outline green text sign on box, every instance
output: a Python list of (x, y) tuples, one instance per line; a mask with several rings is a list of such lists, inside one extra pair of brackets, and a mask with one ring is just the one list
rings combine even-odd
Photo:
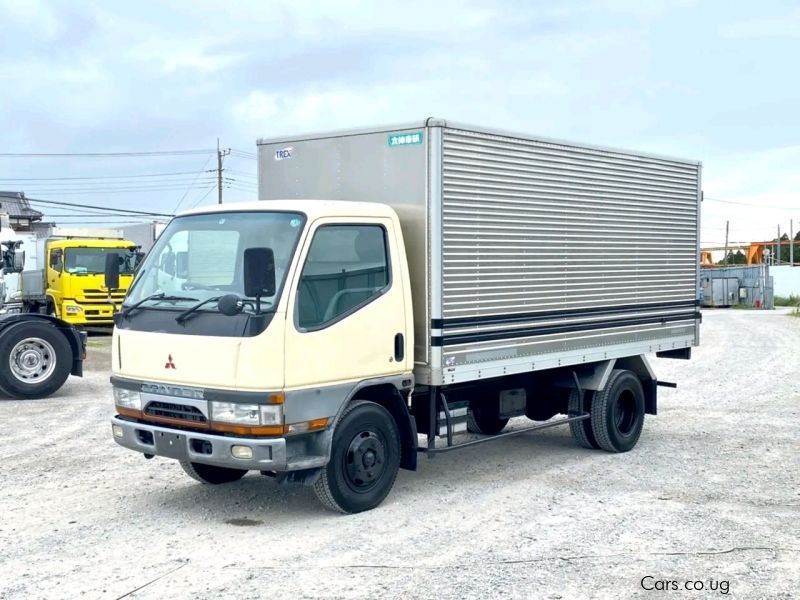
[(423, 131), (417, 131), (417, 132), (394, 134), (390, 134), (388, 137), (388, 145), (392, 147), (422, 144), (423, 138)]

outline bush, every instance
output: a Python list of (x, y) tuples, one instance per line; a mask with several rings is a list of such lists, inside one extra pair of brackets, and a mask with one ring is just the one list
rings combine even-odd
[(800, 306), (800, 296), (793, 294), (787, 297), (785, 296), (774, 296), (774, 306)]

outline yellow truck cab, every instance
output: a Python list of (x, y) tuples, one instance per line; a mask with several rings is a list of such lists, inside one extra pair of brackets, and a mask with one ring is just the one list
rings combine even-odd
[[(188, 475), (205, 484), (230, 483), (255, 470), (283, 482), (312, 486), (323, 505), (349, 514), (377, 507), (390, 491), (400, 468), (415, 470), (419, 452), (428, 456), (565, 424), (578, 446), (620, 454), (636, 447), (647, 415), (657, 414), (657, 385), (675, 385), (658, 381), (645, 355), (687, 359), (699, 341), (700, 316), (697, 306), (700, 163), (552, 140), (430, 119), (414, 124), (259, 141), (259, 202), (203, 207), (174, 217), (147, 255), (116, 318), (112, 345), (113, 437), (119, 445), (149, 457), (178, 460)], [(109, 286), (119, 278), (118, 262), (111, 261), (105, 274)]]
[[(20, 297), (26, 312), (44, 312), (77, 326), (113, 324), (113, 314), (121, 303), (132, 281), (134, 271), (139, 255), (134, 243), (124, 239), (73, 237), (51, 237), (40, 241), (36, 257), (40, 267), (22, 272)], [(117, 254), (120, 265), (119, 287), (109, 290), (104, 288), (104, 274), (106, 258), (108, 254)]]

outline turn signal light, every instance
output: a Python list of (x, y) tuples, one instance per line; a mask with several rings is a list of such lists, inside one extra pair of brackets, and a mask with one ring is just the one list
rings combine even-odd
[(277, 436), (284, 434), (284, 426), (280, 425), (262, 426), (254, 426), (238, 425), (221, 422), (215, 422), (212, 426), (213, 431), (229, 433), (240, 435), (269, 436)]
[(141, 419), (143, 415), (141, 410), (133, 409), (116, 405), (115, 408), (118, 414), (124, 416), (136, 419)]
[(287, 433), (299, 433), (319, 430), (326, 428), (329, 418), (321, 418), (305, 422), (294, 423), (287, 426)]

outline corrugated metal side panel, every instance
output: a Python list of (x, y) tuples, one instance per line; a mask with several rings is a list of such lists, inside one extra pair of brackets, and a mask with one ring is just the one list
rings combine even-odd
[(443, 340), (445, 366), (603, 346), (681, 338), (694, 339), (697, 259), (699, 165), (625, 153), (445, 128), (443, 146)]

